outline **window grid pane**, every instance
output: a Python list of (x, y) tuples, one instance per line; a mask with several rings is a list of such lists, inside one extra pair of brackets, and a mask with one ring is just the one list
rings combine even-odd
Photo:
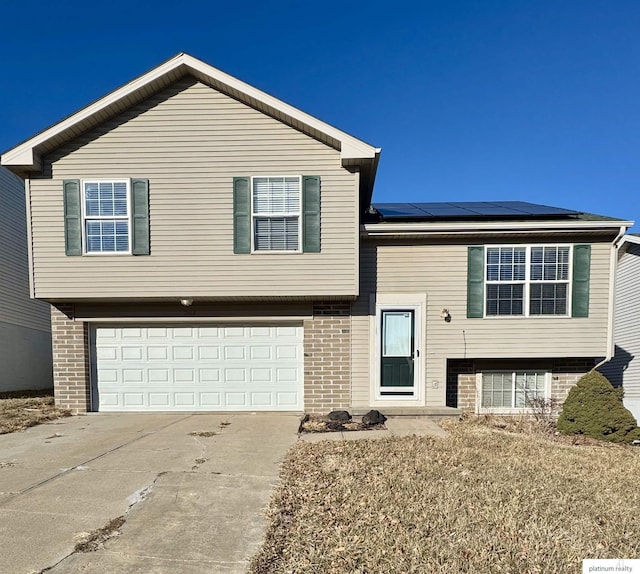
[(127, 187), (126, 182), (103, 182), (97, 183), (85, 182), (85, 212), (88, 217), (93, 216), (127, 216)]
[(530, 290), (530, 315), (567, 315), (567, 283), (532, 283)]
[(495, 372), (491, 373), (482, 373), (482, 407), (491, 408), (507, 408), (511, 407), (512, 399), (512, 373)]
[(499, 247), (495, 248), (488, 248), (487, 253), (487, 281), (521, 281), (525, 280), (526, 274), (526, 248), (522, 247)]
[(531, 249), (531, 281), (544, 280), (564, 280), (568, 280), (569, 268), (569, 246), (543, 246), (545, 247), (537, 246)]
[(281, 177), (279, 178), (254, 178), (253, 183), (253, 210), (254, 214), (298, 214), (300, 210), (300, 179), (297, 177)]
[(523, 314), (524, 287), (522, 284), (489, 284), (487, 287), (487, 315), (493, 316), (504, 315), (519, 315)]
[(254, 220), (255, 250), (273, 250), (286, 251), (291, 250), (296, 251), (298, 248), (298, 218), (292, 217), (259, 217)]
[(86, 223), (87, 252), (127, 252), (129, 249), (129, 222), (126, 220), (105, 220), (88, 220)]
[(515, 404), (516, 408), (531, 408), (537, 400), (545, 398), (545, 373), (541, 371), (535, 371), (533, 372), (516, 372), (515, 381)]

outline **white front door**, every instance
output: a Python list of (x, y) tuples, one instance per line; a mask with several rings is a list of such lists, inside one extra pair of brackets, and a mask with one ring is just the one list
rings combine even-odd
[(299, 325), (150, 324), (146, 325), (109, 325), (93, 326), (91, 331), (92, 349), (93, 409), (103, 411), (237, 411), (258, 410), (301, 411), (303, 407), (303, 327)]

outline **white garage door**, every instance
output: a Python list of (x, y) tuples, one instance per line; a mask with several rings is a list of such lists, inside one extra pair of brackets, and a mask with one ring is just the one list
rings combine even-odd
[(198, 325), (170, 325), (120, 326), (93, 326), (92, 331), (92, 356), (93, 396), (100, 411), (192, 411), (303, 410), (303, 327), (295, 325), (242, 326)]

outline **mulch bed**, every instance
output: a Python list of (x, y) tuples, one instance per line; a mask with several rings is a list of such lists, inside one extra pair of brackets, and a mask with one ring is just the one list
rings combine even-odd
[(330, 432), (353, 431), (386, 430), (385, 424), (367, 425), (360, 421), (352, 420), (347, 421), (331, 420), (327, 416), (309, 415), (305, 415), (301, 420), (298, 433), (321, 433)]

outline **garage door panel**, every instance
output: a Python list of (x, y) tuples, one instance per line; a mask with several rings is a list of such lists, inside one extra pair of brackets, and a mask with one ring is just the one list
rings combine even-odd
[(205, 407), (210, 407), (217, 410), (222, 406), (221, 398), (221, 394), (217, 392), (207, 392), (203, 393), (200, 393), (200, 404)]
[(92, 326), (92, 371), (99, 410), (184, 410), (302, 410), (303, 392), (303, 357), (302, 348), (303, 330), (301, 325), (242, 326), (190, 325), (111, 326)]
[(145, 406), (144, 399), (144, 393), (140, 392), (122, 392), (123, 406), (126, 408), (137, 407), (141, 407)]
[(220, 357), (220, 350), (218, 346), (198, 346), (198, 356), (199, 360), (203, 361), (210, 360), (218, 360)]
[(170, 393), (150, 392), (149, 395), (149, 405), (155, 407), (170, 407), (171, 403), (170, 402)]
[(168, 369), (147, 369), (147, 381), (151, 384), (161, 384), (163, 383), (168, 384), (170, 381), (170, 375)]
[(111, 360), (118, 360), (118, 348), (114, 346), (112, 347), (103, 346), (98, 349), (97, 353), (98, 359)]

